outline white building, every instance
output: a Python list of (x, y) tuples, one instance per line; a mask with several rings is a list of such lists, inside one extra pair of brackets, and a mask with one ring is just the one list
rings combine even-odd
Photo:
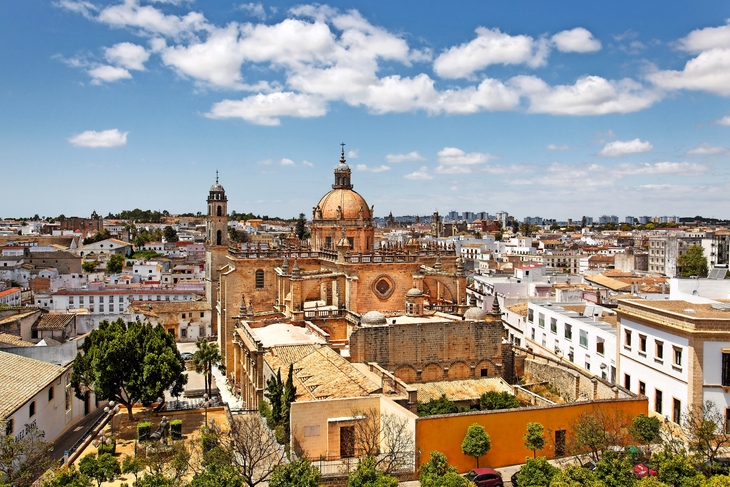
[(161, 282), (163, 267), (159, 262), (149, 261), (150, 262), (135, 263), (133, 266), (133, 277), (139, 277), (139, 282), (143, 283), (148, 281)]
[(616, 382), (617, 367), (616, 360), (616, 313), (607, 308), (583, 302), (571, 303), (529, 303), (524, 333), (526, 343), (541, 347), (611, 382)]
[(92, 243), (78, 247), (75, 252), (78, 256), (85, 257), (108, 256), (112, 254), (121, 254), (127, 256), (131, 255), (133, 250), (131, 244), (117, 239), (112, 238)]

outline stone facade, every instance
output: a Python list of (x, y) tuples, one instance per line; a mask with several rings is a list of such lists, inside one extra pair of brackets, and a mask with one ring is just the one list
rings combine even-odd
[(445, 321), (389, 325), (373, 327), (359, 327), (350, 334), (350, 354), (353, 362), (375, 362), (393, 373), (397, 377), (407, 383), (483, 377), (494, 377), (502, 374), (502, 355), (501, 344), (503, 332), (501, 321)]

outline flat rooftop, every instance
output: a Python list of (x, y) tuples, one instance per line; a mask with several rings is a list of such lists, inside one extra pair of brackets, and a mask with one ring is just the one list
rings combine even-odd
[(663, 312), (673, 313), (687, 318), (722, 319), (730, 320), (730, 304), (725, 302), (709, 303), (693, 303), (682, 300), (656, 300), (628, 299), (619, 301), (619, 308), (621, 311), (621, 305), (626, 304), (635, 305)]
[(251, 328), (252, 335), (261, 342), (265, 348), (269, 348), (277, 346), (298, 345), (305, 345), (324, 344), (325, 340), (321, 337), (312, 333), (308, 328), (293, 325), (284, 323), (277, 323), (258, 328)]

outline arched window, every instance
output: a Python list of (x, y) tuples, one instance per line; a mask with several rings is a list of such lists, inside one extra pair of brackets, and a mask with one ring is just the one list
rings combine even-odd
[(264, 271), (260, 269), (256, 271), (255, 276), (255, 284), (257, 289), (261, 289), (264, 288)]
[(219, 205), (218, 204), (217, 211), (217, 216), (222, 216), (222, 207)]
[(217, 240), (216, 238), (217, 245), (222, 245), (222, 234), (221, 230), (218, 230), (217, 233)]

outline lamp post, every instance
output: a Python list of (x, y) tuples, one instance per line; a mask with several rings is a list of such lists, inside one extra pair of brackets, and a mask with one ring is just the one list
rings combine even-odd
[(119, 412), (120, 406), (113, 401), (110, 401), (106, 407), (104, 407), (104, 412), (110, 416), (111, 430), (111, 437), (114, 437), (114, 419), (115, 415)]
[(204, 403), (203, 403), (205, 410), (205, 420), (204, 424), (207, 425), (208, 423), (208, 415), (209, 397), (207, 393), (203, 395), (204, 401)]

